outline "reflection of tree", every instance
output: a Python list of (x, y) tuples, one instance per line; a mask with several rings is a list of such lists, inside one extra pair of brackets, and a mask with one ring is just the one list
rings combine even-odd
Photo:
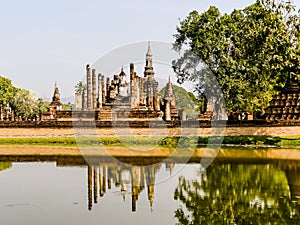
[(178, 225), (182, 224), (186, 225), (205, 224), (296, 224), (299, 219), (299, 209), (295, 203), (291, 202), (288, 197), (289, 191), (287, 181), (284, 172), (269, 165), (217, 165), (209, 167), (205, 174), (200, 174), (200, 180), (196, 181), (189, 181), (182, 177), (180, 178), (178, 187), (175, 189), (174, 198), (181, 201), (186, 208), (181, 207), (175, 211), (175, 216), (178, 220)]
[(10, 162), (0, 162), (0, 171), (7, 169), (11, 167), (12, 167), (12, 163)]

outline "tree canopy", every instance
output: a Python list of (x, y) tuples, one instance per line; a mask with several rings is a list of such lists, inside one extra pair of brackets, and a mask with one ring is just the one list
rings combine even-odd
[(4, 107), (8, 104), (10, 105), (15, 115), (23, 117), (23, 119), (25, 119), (32, 116), (37, 115), (46, 111), (48, 110), (47, 105), (41, 98), (37, 98), (34, 93), (28, 90), (15, 87), (10, 79), (0, 76), (0, 106)]
[(75, 93), (78, 94), (83, 94), (84, 91), (86, 87), (86, 83), (85, 85), (82, 81), (80, 81), (76, 84), (75, 89)]
[(12, 81), (10, 79), (0, 76), (0, 105), (5, 106), (6, 106), (7, 103), (12, 103), (12, 99), (15, 94), (19, 89), (15, 87), (12, 85)]
[(174, 192), (174, 198), (182, 204), (175, 212), (175, 216), (178, 221), (177, 225), (216, 224), (296, 224), (300, 217), (299, 209), (295, 202), (291, 201), (288, 182), (285, 172), (280, 169), (270, 165), (232, 164), (216, 164), (209, 167), (205, 172), (199, 171), (199, 177), (195, 180), (188, 180), (181, 176), (178, 185)]
[(38, 101), (36, 97), (33, 93), (28, 90), (22, 89), (20, 89), (13, 97), (12, 101), (14, 109), (14, 110), (17, 116), (21, 116), (25, 118), (26, 118), (33, 115), (38, 108)]
[[(200, 15), (197, 11), (193, 11), (178, 25), (174, 46), (175, 50), (185, 52), (181, 58), (173, 62), (173, 67), (178, 77), (178, 81), (182, 83), (186, 80), (191, 80), (196, 83), (199, 94), (207, 92), (211, 89), (216, 90), (212, 86), (216, 84), (204, 75), (208, 70), (215, 76), (223, 93), (228, 112), (240, 109), (248, 110), (255, 113), (260, 113), (267, 107), (273, 95), (286, 89), (289, 84), (296, 81), (300, 70), (300, 30), (299, 17), (296, 12), (295, 8), (290, 2), (270, 0), (257, 0), (255, 3), (241, 10), (235, 10), (230, 14), (221, 14), (217, 7), (212, 6)], [(189, 70), (193, 63), (203, 63), (201, 70)]]

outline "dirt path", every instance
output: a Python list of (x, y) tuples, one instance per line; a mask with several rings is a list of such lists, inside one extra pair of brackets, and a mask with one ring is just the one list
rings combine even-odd
[(38, 137), (63, 137), (86, 136), (102, 136), (100, 137), (125, 136), (129, 137), (131, 136), (135, 137), (140, 136), (159, 136), (163, 137), (168, 136), (187, 136), (191, 135), (204, 136), (208, 136), (212, 134), (217, 136), (224, 135), (228, 136), (243, 135), (266, 135), (277, 136), (300, 135), (300, 126), (298, 127), (293, 126), (289, 127), (285, 126), (286, 127), (240, 127), (218, 128), (210, 129), (212, 128), (173, 128), (169, 129), (163, 128), (108, 128), (86, 129), (60, 128), (0, 128), (0, 138), (7, 138), (11, 137), (15, 138)]
[(79, 148), (75, 146), (71, 147), (55, 146), (4, 146), (0, 146), (0, 157), (18, 156), (33, 156), (37, 157), (42, 156), (50, 157), (69, 156), (93, 156), (97, 157), (101, 156), (122, 157), (151, 157), (149, 158), (158, 157), (180, 157), (197, 158), (208, 157), (226, 159), (257, 159), (296, 160), (300, 160), (300, 150), (292, 149), (262, 149), (256, 150), (250, 149), (244, 149), (240, 150), (236, 149), (220, 149), (220, 150), (205, 148), (198, 148), (192, 151), (189, 149), (181, 149), (157, 147), (149, 151), (134, 149), (124, 146), (89, 147)]

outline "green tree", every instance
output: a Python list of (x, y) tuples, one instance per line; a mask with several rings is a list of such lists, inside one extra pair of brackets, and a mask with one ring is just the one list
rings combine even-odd
[(4, 170), (12, 167), (12, 163), (10, 162), (0, 162), (0, 171), (3, 171)]
[(204, 173), (199, 171), (199, 176), (197, 180), (186, 180), (183, 176), (179, 180), (179, 184), (174, 193), (174, 198), (183, 204), (175, 211), (175, 216), (178, 221), (177, 225), (218, 224), (263, 224), (298, 224), (300, 217), (300, 211), (296, 204), (292, 202), (289, 196), (289, 188), (285, 172), (269, 165), (245, 165), (223, 164), (221, 165), (212, 165)]
[(86, 87), (86, 83), (85, 85), (82, 81), (80, 81), (76, 84), (75, 89), (75, 93), (77, 94), (81, 93), (79, 94), (83, 94), (84, 91)]
[[(178, 51), (184, 50), (183, 56), (179, 59), (173, 62), (174, 71), (177, 73), (178, 81), (182, 83), (186, 80), (191, 80), (197, 84), (197, 90), (201, 94), (209, 92), (209, 89), (216, 90), (213, 86), (216, 83), (204, 75), (208, 72), (212, 72), (221, 87), (228, 112), (240, 109), (248, 110), (255, 113), (262, 113), (269, 103), (273, 95), (283, 90), (288, 86), (290, 82), (295, 82), (299, 73), (300, 57), (299, 36), (300, 38), (299, 25), (299, 20), (295, 12), (295, 7), (289, 2), (280, 1), (277, 5), (275, 0), (257, 0), (255, 3), (241, 10), (235, 10), (230, 14), (226, 14), (222, 15), (217, 8), (212, 6), (205, 12), (200, 14), (196, 11), (192, 11), (180, 24), (175, 35), (174, 49)], [(203, 63), (202, 69), (195, 70), (191, 70), (191, 64)]]
[(45, 102), (42, 98), (38, 98), (37, 100), (36, 107), (32, 110), (34, 110), (33, 113), (35, 115), (39, 115), (43, 113), (48, 111), (49, 102)]
[(74, 109), (75, 107), (75, 105), (69, 102), (66, 104), (64, 104), (64, 110), (70, 111)]
[(16, 92), (18, 92), (19, 89), (13, 86), (11, 80), (10, 80), (7, 78), (0, 76), (0, 105), (4, 106), (8, 103), (12, 103), (12, 99)]
[(23, 89), (20, 89), (13, 97), (12, 102), (14, 111), (16, 115), (16, 116), (20, 116), (24, 119), (26, 119), (31, 116), (32, 116), (37, 112), (38, 106), (38, 101), (36, 97), (31, 91)]

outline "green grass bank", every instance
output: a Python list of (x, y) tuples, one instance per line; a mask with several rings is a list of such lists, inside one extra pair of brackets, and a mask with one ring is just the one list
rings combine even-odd
[(193, 146), (197, 145), (202, 146), (208, 144), (215, 144), (230, 145), (256, 147), (265, 147), (269, 146), (278, 147), (283, 147), (300, 148), (300, 134), (295, 136), (275, 136), (277, 137), (269, 136), (236, 136), (214, 137), (194, 137), (196, 138), (188, 137), (136, 137), (137, 138), (129, 137), (81, 137), (77, 138), (71, 137), (28, 138), (0, 138), (0, 145), (56, 145), (65, 146), (88, 145), (122, 146), (125, 145), (156, 145), (170, 147), (182, 147)]

